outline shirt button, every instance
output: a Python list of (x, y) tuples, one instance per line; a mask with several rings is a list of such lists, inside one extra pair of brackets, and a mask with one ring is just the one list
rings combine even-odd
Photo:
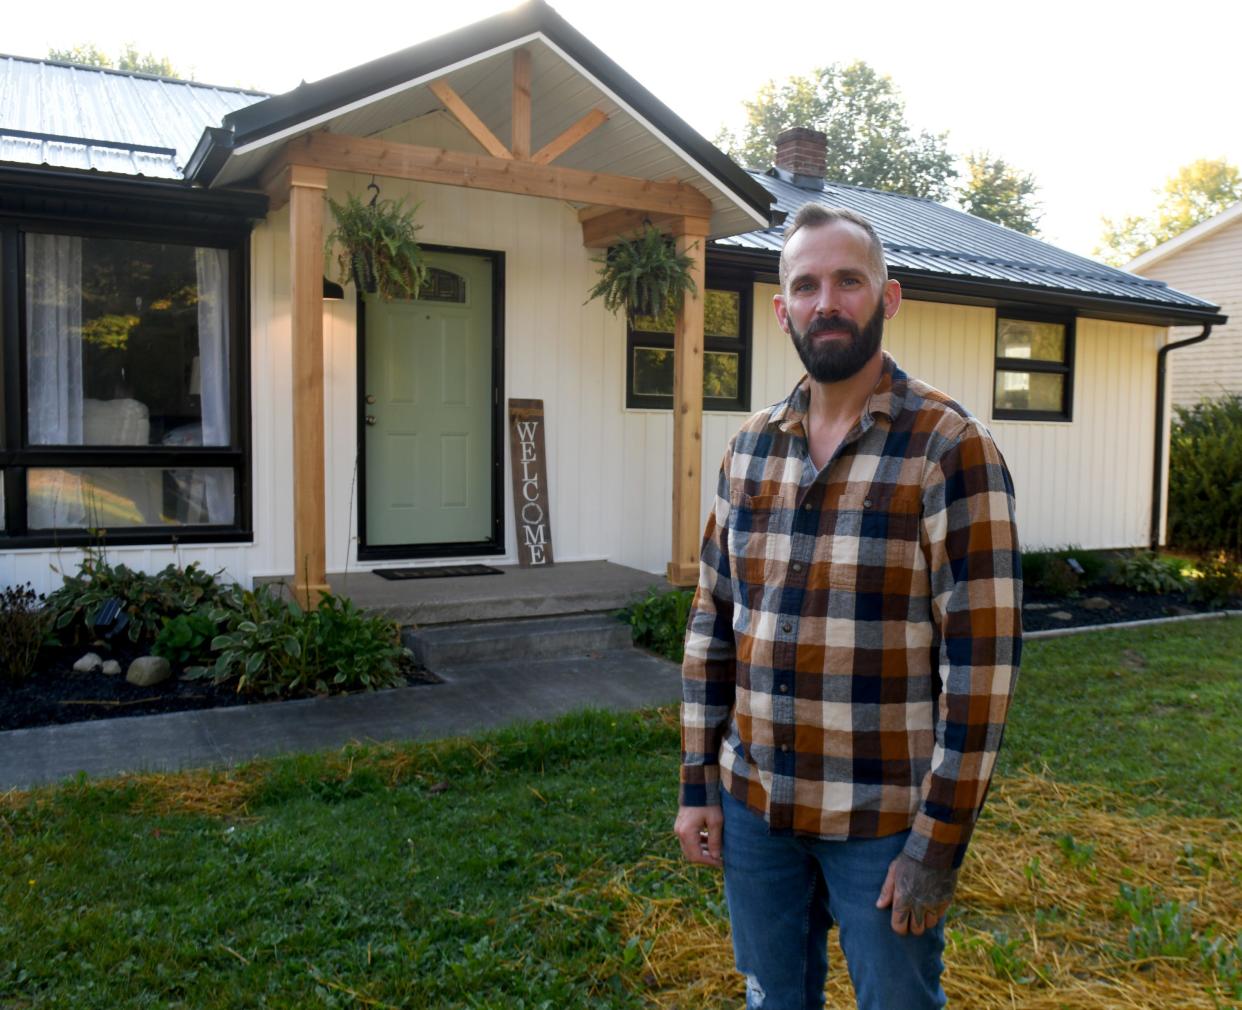
[(782, 630), (786, 633), (790, 633), (792, 630), (792, 622), (785, 622), (782, 626)]
[(783, 683), (779, 687), (779, 691), (784, 694), (788, 692), (788, 685)]
[(863, 503), (864, 508), (871, 508), (873, 504), (871, 498), (866, 498)]
[(782, 753), (788, 753), (790, 747), (786, 744), (782, 744), (781, 749)]
[(795, 573), (802, 571), (803, 567), (801, 563), (795, 562), (792, 564), (792, 568)]
[(808, 503), (804, 504), (804, 509), (808, 511), (812, 510), (812, 505), (810, 502), (806, 502)]

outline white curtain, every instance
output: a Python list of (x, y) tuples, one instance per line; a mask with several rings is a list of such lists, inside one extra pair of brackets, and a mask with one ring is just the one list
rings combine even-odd
[[(201, 247), (196, 249), (199, 361), (202, 446), (227, 446), (230, 442), (229, 401), (228, 264), (228, 250)], [(233, 475), (230, 470), (200, 470), (195, 485), (202, 488), (202, 502), (197, 504), (200, 510), (205, 506), (205, 515), (200, 521), (215, 523), (233, 522)]]
[(31, 233), (26, 237), (27, 287), (28, 421), (30, 443), (40, 445), (82, 445), (83, 439), (82, 312), (82, 245), (79, 237)]

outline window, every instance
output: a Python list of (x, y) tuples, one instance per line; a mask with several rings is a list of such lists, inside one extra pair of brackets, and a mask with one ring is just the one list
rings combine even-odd
[(1050, 420), (1071, 421), (1073, 342), (1073, 321), (1062, 318), (998, 316), (996, 349), (993, 418), (1002, 419)]
[[(749, 358), (751, 342), (751, 286), (748, 280), (734, 283), (712, 282), (706, 290), (704, 302), (704, 367), (703, 390), (705, 409), (749, 411)], [(637, 317), (629, 324), (627, 346), (627, 407), (672, 409), (674, 390), (673, 310), (669, 309), (660, 317)]]
[(82, 543), (104, 534), (110, 543), (239, 539), (250, 524), (245, 493), (244, 353), (239, 334), (242, 245), (200, 244), (179, 235), (175, 241), (95, 233), (69, 234), (6, 225), (3, 232), (4, 431), (0, 454), (4, 470), (3, 537), (22, 546)]

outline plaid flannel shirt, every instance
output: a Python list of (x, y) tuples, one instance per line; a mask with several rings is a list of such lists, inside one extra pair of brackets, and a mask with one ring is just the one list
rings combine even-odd
[(1011, 476), (987, 429), (961, 405), (923, 382), (909, 378), (884, 351), (883, 371), (859, 421), (818, 475), (809, 457), (805, 424), (810, 391), (805, 377), (785, 401), (750, 417), (728, 445), (702, 547), (700, 580), (687, 628), (683, 674), (681, 803), (691, 806), (718, 804), (721, 786), (767, 820), (772, 831), (835, 838), (880, 837), (913, 827), (904, 853), (931, 867), (959, 866), (984, 799), (1001, 738), (1021, 655), (1021, 571)]

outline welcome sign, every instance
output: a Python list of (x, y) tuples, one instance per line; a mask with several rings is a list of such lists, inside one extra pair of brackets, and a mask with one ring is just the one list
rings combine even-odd
[(508, 404), (514, 507), (520, 567), (545, 566), (553, 564), (553, 559), (545, 449), (543, 401), (538, 399), (509, 399)]

